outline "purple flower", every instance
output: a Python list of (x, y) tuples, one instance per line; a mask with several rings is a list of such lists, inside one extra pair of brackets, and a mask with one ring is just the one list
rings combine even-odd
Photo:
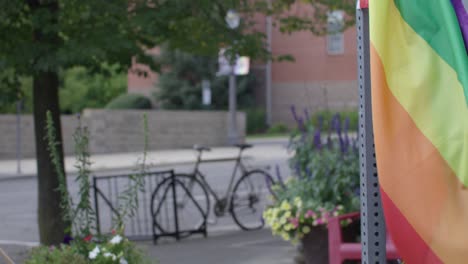
[(299, 122), (299, 117), (297, 113), (296, 109), (294, 105), (291, 105), (290, 109), (292, 113), (293, 117), (296, 122)]
[(290, 105), (292, 106), (290, 107), (293, 117), (296, 122), (299, 129), (302, 133), (305, 133), (306, 131), (305, 124), (303, 118), (298, 115), (296, 109), (294, 105)]
[(276, 179), (277, 177), (278, 181), (283, 188), (285, 188), (285, 184), (282, 178), (280, 171), (279, 165), (277, 163), (275, 166), (276, 175)]
[(321, 137), (321, 133), (319, 129), (316, 129), (316, 131), (314, 133), (313, 143), (315, 148), (319, 150), (323, 149), (322, 148)]
[(303, 134), (304, 134), (308, 131), (306, 131), (306, 127), (304, 122), (302, 118), (300, 116), (297, 121), (298, 125), (298, 127)]
[(64, 239), (63, 240), (63, 244), (67, 245), (71, 245), (69, 244), (74, 240), (73, 237), (72, 237), (69, 235), (65, 235)]

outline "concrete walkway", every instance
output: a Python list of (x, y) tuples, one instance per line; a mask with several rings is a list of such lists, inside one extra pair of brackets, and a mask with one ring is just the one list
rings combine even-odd
[[(281, 137), (279, 138), (266, 138), (249, 140), (248, 143), (253, 144), (253, 148), (245, 150), (243, 156), (256, 162), (261, 161), (279, 159), (286, 159), (292, 156), (287, 149), (287, 138)], [(121, 153), (92, 155), (91, 159), (93, 163), (91, 167), (93, 172), (124, 170), (135, 168), (138, 161), (142, 156), (141, 152), (137, 153)], [(148, 153), (147, 160), (147, 164), (154, 167), (195, 162), (197, 153), (192, 149), (181, 149), (177, 150), (170, 150), (152, 151)], [(36, 175), (37, 167), (35, 159), (27, 159), (21, 161), (21, 173), (17, 173), (17, 160), (0, 160), (0, 179), (7, 179), (23, 177), (32, 177)], [(214, 147), (211, 151), (203, 153), (203, 160), (233, 158), (238, 155), (238, 149), (234, 147)], [(69, 156), (65, 158), (65, 168), (68, 174), (72, 174), (77, 171), (74, 166), (75, 160), (73, 156)]]

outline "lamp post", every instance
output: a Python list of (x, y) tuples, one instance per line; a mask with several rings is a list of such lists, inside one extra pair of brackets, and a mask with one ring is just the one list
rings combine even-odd
[[(236, 81), (235, 70), (236, 58), (230, 58), (230, 62), (231, 68), (230, 66), (229, 83), (229, 115), (228, 138), (228, 144), (235, 144), (239, 143), (239, 139), (237, 127), (237, 117), (236, 113), (237, 111), (236, 106), (237, 102), (236, 101)], [(240, 21), (240, 17), (238, 13), (233, 10), (229, 10), (226, 15), (225, 19), (227, 24), (229, 28), (233, 30), (239, 27)]]

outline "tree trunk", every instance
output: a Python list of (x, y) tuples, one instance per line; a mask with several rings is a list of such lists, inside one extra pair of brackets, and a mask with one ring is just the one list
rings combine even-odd
[(34, 75), (33, 88), (34, 112), (36, 145), (36, 149), (38, 180), (38, 219), (40, 239), (41, 244), (49, 245), (58, 244), (62, 242), (64, 238), (64, 231), (66, 226), (63, 220), (63, 213), (60, 204), (61, 195), (57, 190), (59, 183), (59, 177), (52, 162), (48, 148), (48, 143), (46, 139), (46, 115), (47, 111), (51, 112), (54, 125), (57, 135), (57, 141), (61, 144), (57, 146), (60, 159), (63, 165), (63, 153), (58, 93), (58, 85), (59, 87), (58, 74), (55, 72), (45, 72)]
[(60, 162), (63, 166), (63, 152), (58, 92), (59, 85), (58, 68), (54, 61), (49, 59), (54, 58), (60, 44), (57, 28), (59, 7), (57, 1), (27, 0), (32, 12), (45, 12), (48, 14), (47, 19), (39, 24), (34, 24), (33, 41), (40, 47), (47, 47), (36, 60), (36, 63), (43, 64), (43, 58), (50, 64), (47, 70), (37, 70), (33, 77), (33, 93), (34, 115), (38, 184), (38, 219), (40, 240), (41, 244), (50, 245), (63, 243), (66, 225), (63, 219), (63, 211), (60, 205), (61, 194), (57, 189), (59, 185), (59, 177), (50, 157), (50, 153), (46, 137), (46, 114), (49, 110), (52, 115), (58, 143), (58, 150)]

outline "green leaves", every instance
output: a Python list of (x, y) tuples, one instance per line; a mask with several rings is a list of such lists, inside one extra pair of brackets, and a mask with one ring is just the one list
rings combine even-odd
[[(305, 202), (310, 204), (314, 210), (318, 207), (322, 207), (328, 210), (338, 205), (344, 206), (345, 212), (357, 211), (359, 207), (359, 157), (356, 145), (356, 139), (350, 139), (341, 132), (341, 120), (338, 115), (335, 115), (327, 127), (336, 129), (337, 133), (332, 137), (329, 133), (327, 142), (323, 142), (324, 138), (317, 132), (318, 128), (312, 125), (312, 120), (305, 119), (306, 123), (298, 130), (294, 132), (290, 140), (290, 148), (296, 153), (290, 161), (291, 168), (297, 178), (293, 183), (288, 185), (288, 188), (283, 191), (284, 198), (289, 200), (296, 196), (301, 197)], [(297, 118), (301, 120), (302, 116)]]
[[(132, 57), (147, 58), (146, 50), (168, 42), (171, 48), (202, 55), (216, 55), (221, 46), (231, 46), (237, 53), (257, 59), (265, 59), (270, 57), (265, 46), (266, 37), (263, 30), (259, 26), (263, 21), (254, 15), (261, 13), (272, 15), (278, 26), (284, 32), (308, 30), (318, 34), (323, 33), (327, 25), (327, 12), (334, 10), (343, 10), (350, 15), (345, 16), (347, 26), (354, 21), (354, 0), (311, 0), (307, 1), (291, 0), (278, 0), (269, 5), (267, 0), (246, 1), (242, 0), (174, 0), (134, 1), (120, 0), (106, 1), (84, 0), (65, 0), (43, 1), (31, 0), (26, 3), (19, 1), (1, 1), (0, 6), (0, 61), (22, 74), (30, 75), (38, 71), (47, 71), (55, 69), (64, 69), (79, 65), (86, 67), (88, 70), (99, 71), (103, 62), (122, 65), (123, 72), (130, 67)], [(224, 17), (230, 8), (238, 10), (243, 14), (240, 28), (236, 30), (227, 29)], [(146, 60), (154, 69), (158, 69), (157, 65)]]
[(65, 171), (63, 165), (63, 157), (59, 153), (57, 146), (60, 144), (57, 140), (57, 134), (52, 117), (51, 111), (48, 111), (46, 115), (46, 140), (48, 144), (48, 149), (50, 153), (50, 158), (58, 176), (58, 180), (59, 184), (57, 190), (61, 195), (60, 206), (63, 211), (63, 218), (64, 222), (68, 225), (70, 225), (66, 227), (65, 233), (70, 234), (72, 231), (73, 225), (72, 225), (74, 218), (73, 202), (68, 191), (67, 187)]
[(78, 174), (75, 181), (79, 183), (79, 194), (78, 192), (79, 201), (73, 213), (74, 219), (73, 217), (76, 233), (85, 236), (91, 234), (96, 230), (95, 225), (96, 214), (91, 203), (91, 186), (90, 179), (91, 171), (90, 166), (91, 166), (89, 146), (89, 132), (86, 126), (82, 128), (81, 121), (73, 136), (75, 147), (75, 155), (76, 161), (75, 166), (78, 170)]

